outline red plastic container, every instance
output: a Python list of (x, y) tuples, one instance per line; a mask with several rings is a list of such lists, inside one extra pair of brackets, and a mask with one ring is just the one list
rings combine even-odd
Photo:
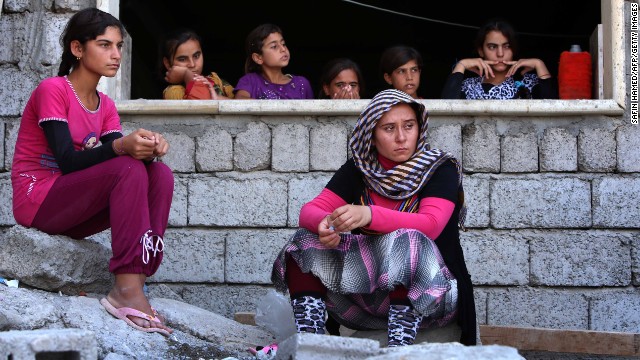
[(592, 99), (592, 75), (591, 56), (589, 52), (578, 52), (562, 51), (560, 58), (558, 74), (559, 95), (560, 99)]

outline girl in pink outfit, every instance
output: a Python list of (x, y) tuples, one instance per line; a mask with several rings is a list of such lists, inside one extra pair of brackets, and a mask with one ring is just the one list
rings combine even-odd
[(465, 212), (460, 164), (451, 154), (429, 147), (427, 140), (428, 117), (424, 106), (404, 92), (393, 89), (378, 93), (361, 113), (350, 139), (351, 158), (337, 171), (321, 193), (301, 208), (299, 223), (301, 227), (284, 246), (273, 265), (272, 279), (277, 289), (290, 294), (297, 332), (334, 333), (325, 318), (327, 313), (340, 324), (352, 329), (387, 329), (389, 347), (413, 344), (419, 329), (442, 326), (456, 320), (461, 328), (461, 343), (468, 345), (476, 344), (476, 320), (472, 285), (460, 244), (459, 227), (463, 225)]
[(123, 137), (118, 114), (113, 101), (104, 94), (97, 91), (97, 84), (102, 76), (114, 77), (119, 69), (125, 30), (118, 19), (93, 7), (77, 12), (69, 21), (61, 38), (63, 50), (58, 76), (46, 79), (34, 90), (24, 110), (17, 139), (12, 168), (13, 204), (14, 216), (18, 224), (35, 228), (50, 234), (61, 234), (80, 239), (111, 227), (113, 255), (108, 268), (115, 275), (114, 286), (102, 303), (110, 313), (142, 331), (167, 333), (171, 332), (153, 310), (143, 292), (144, 281), (155, 272), (160, 264), (164, 247), (163, 237), (167, 224), (174, 186), (172, 171), (165, 165), (153, 160), (168, 153), (169, 145), (161, 134), (141, 128)]

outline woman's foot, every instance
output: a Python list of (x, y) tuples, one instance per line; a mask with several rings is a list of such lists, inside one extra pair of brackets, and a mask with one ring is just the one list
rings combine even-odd
[(327, 333), (325, 326), (326, 310), (326, 306), (323, 300), (321, 299), (310, 296), (302, 296), (291, 300), (296, 328), (298, 333), (305, 332), (310, 333), (323, 334)]
[(144, 328), (160, 328), (172, 333), (172, 330), (165, 325), (162, 319), (154, 315), (154, 311), (145, 295), (143, 291), (144, 279), (138, 274), (117, 274), (114, 286), (106, 297), (109, 303), (116, 308), (121, 308), (126, 307), (135, 309), (151, 316), (155, 320), (149, 320), (134, 316), (128, 318), (137, 325)]
[(390, 304), (388, 323), (388, 347), (392, 347), (410, 345), (414, 343), (422, 318), (412, 306)]

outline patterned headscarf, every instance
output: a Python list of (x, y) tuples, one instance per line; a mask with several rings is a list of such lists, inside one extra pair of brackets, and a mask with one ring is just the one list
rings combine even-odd
[[(462, 189), (462, 171), (459, 163), (451, 154), (438, 149), (431, 149), (427, 141), (428, 115), (426, 108), (404, 92), (390, 88), (377, 94), (362, 112), (353, 130), (349, 144), (355, 164), (363, 174), (366, 185), (377, 193), (391, 199), (398, 200), (406, 199), (416, 194), (427, 182), (439, 166), (448, 160), (453, 161), (458, 168), (459, 178), (460, 200), (462, 207), (460, 218), (461, 227), (464, 220), (466, 211)], [(410, 105), (416, 113), (420, 129), (416, 152), (406, 161), (386, 171), (378, 160), (377, 152), (372, 142), (373, 133), (378, 120), (394, 106), (403, 103)]]

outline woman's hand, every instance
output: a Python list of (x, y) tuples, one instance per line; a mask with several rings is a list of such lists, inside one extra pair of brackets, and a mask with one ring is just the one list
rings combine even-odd
[(516, 61), (505, 61), (504, 63), (511, 66), (506, 75), (508, 77), (515, 75), (518, 70), (521, 70), (519, 74), (523, 75), (535, 69), (537, 74), (541, 76), (549, 75), (549, 72), (546, 66), (542, 60), (535, 58), (529, 59), (520, 59)]
[(334, 248), (338, 246), (340, 241), (340, 236), (333, 227), (330, 220), (330, 215), (322, 220), (318, 226), (318, 231), (319, 239), (320, 243), (324, 245), (329, 248)]
[[(123, 151), (132, 157), (139, 160), (145, 160), (154, 158), (157, 145), (157, 140), (153, 132), (143, 129), (138, 129), (121, 139), (121, 147)], [(168, 150), (168, 143), (162, 138), (167, 147), (162, 146), (165, 152)]]
[(335, 231), (340, 232), (348, 232), (357, 228), (364, 227), (370, 224), (372, 216), (370, 207), (359, 205), (352, 205), (348, 204), (340, 207), (335, 210), (330, 214), (329, 219)]
[(452, 72), (457, 72), (464, 73), (466, 70), (474, 72), (480, 76), (491, 77), (495, 76), (491, 67), (491, 65), (495, 65), (499, 63), (498, 61), (494, 61), (484, 60), (481, 58), (467, 58), (459, 61), (455, 66)]
[(155, 133), (154, 131), (153, 135), (153, 139), (155, 142), (155, 147), (153, 153), (154, 157), (161, 157), (165, 155), (168, 151), (169, 149), (169, 144), (166, 139), (159, 133)]

